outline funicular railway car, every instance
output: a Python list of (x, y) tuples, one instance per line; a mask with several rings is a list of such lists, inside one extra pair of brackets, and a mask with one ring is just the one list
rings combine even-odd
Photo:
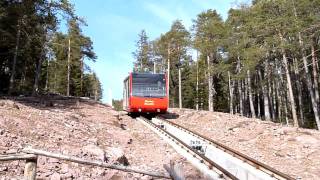
[(132, 73), (124, 80), (123, 99), (123, 109), (128, 112), (132, 114), (147, 113), (164, 113), (167, 111), (168, 105), (167, 87), (166, 74), (136, 73)]

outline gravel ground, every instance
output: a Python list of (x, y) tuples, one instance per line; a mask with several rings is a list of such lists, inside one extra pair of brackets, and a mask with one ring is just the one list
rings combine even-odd
[[(113, 164), (118, 164), (127, 165), (149, 171), (166, 173), (163, 167), (164, 164), (169, 164), (171, 160), (179, 164), (184, 170), (187, 179), (203, 179), (200, 173), (196, 170), (182, 157), (150, 130), (137, 121), (126, 115), (119, 116), (119, 113), (104, 105), (88, 100), (52, 98), (49, 100), (42, 98), (19, 98), (15, 100), (2, 98), (0, 101), (0, 154), (7, 154), (19, 152), (23, 148), (27, 146), (52, 152), (75, 156), (90, 160), (98, 160)], [(68, 162), (40, 156), (38, 159), (37, 172), (37, 179), (118, 179), (151, 179), (151, 177), (133, 173), (129, 173), (97, 167), (86, 166)], [(20, 179), (23, 177), (24, 161), (0, 162), (0, 179)]]
[[(104, 105), (88, 100), (66, 99), (52, 99), (45, 101), (41, 98), (20, 98), (13, 100), (3, 98), (0, 102), (0, 154), (7, 154), (19, 152), (23, 147), (30, 146), (34, 148), (75, 156), (91, 160), (100, 160), (112, 164), (118, 164), (127, 165), (145, 170), (165, 173), (163, 166), (171, 161), (180, 164), (184, 171), (187, 179), (204, 179), (200, 173), (155, 134), (137, 121), (123, 114), (119, 116), (119, 113)], [(180, 116), (173, 121), (231, 147), (247, 155), (273, 167), (296, 178), (307, 179), (318, 179), (320, 175), (320, 132), (317, 131), (283, 126), (275, 123), (253, 119), (222, 113), (202, 111), (172, 109), (171, 111)], [(39, 157), (37, 171), (37, 179), (151, 179), (151, 177), (138, 174), (122, 172), (115, 170), (86, 166), (44, 157)], [(19, 179), (23, 176), (24, 162), (20, 161), (0, 162), (0, 179)]]
[(173, 119), (172, 121), (226, 145), (272, 167), (293, 177), (299, 179), (319, 179), (320, 175), (320, 132), (316, 130), (289, 127), (268, 121), (264, 121), (257, 119), (247, 118), (236, 115), (232, 115), (225, 113), (202, 111), (198, 111), (186, 109), (171, 109), (170, 111), (179, 115), (178, 119)]

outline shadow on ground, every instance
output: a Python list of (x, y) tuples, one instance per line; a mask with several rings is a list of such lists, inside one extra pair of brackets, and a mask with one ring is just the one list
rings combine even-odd
[(168, 113), (162, 114), (159, 116), (166, 119), (178, 119), (179, 118), (179, 114), (170, 112), (166, 112)]

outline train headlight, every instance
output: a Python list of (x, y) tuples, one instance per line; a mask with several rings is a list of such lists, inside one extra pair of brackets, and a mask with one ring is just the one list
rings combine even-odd
[(138, 110), (140, 113), (142, 111), (140, 107)]
[(160, 111), (160, 109), (157, 109), (158, 114)]

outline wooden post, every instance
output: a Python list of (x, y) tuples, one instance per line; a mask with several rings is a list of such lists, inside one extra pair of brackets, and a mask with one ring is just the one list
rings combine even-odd
[(27, 159), (26, 162), (24, 173), (24, 179), (27, 180), (35, 180), (36, 178), (36, 172), (37, 162), (37, 158), (33, 158), (35, 159)]
[(172, 161), (170, 161), (170, 166), (166, 165), (166, 164), (163, 166), (170, 175), (170, 177), (174, 180), (185, 180), (184, 174), (181, 166), (180, 166), (176, 164)]

